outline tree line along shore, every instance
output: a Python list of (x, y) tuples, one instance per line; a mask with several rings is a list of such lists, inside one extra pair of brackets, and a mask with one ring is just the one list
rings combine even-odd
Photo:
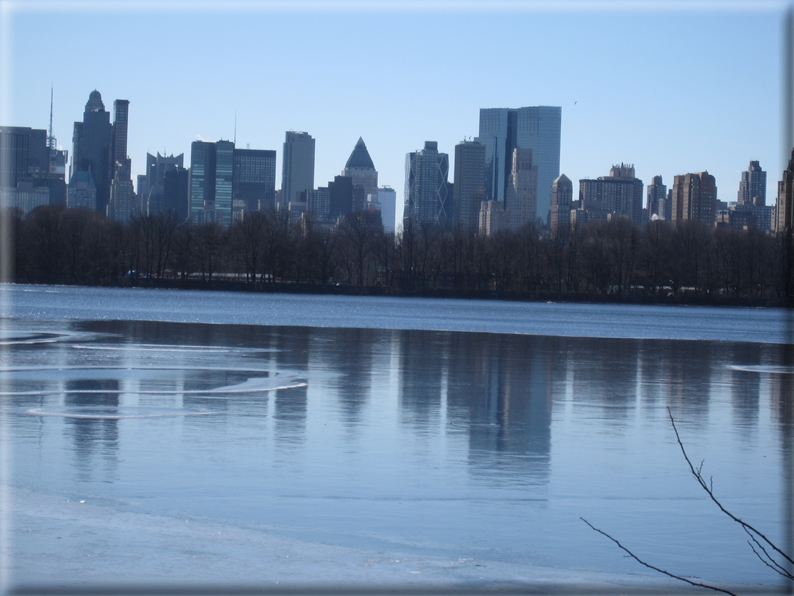
[(288, 212), (253, 212), (226, 228), (216, 223), (194, 225), (179, 221), (174, 212), (136, 217), (126, 224), (115, 222), (92, 210), (42, 206), (23, 217), (19, 210), (3, 210), (3, 230), (12, 238), (3, 245), (10, 255), (11, 280), (26, 283), (226, 289), (231, 290), (549, 300), (787, 306), (792, 292), (792, 234), (769, 234), (753, 229), (741, 230), (711, 226), (695, 221), (651, 221), (640, 227), (624, 218), (575, 226), (565, 238), (550, 238), (547, 229), (532, 225), (486, 237), (465, 229), (414, 224), (396, 234), (384, 232), (377, 217), (368, 212), (351, 213), (332, 228), (305, 220), (291, 224)]

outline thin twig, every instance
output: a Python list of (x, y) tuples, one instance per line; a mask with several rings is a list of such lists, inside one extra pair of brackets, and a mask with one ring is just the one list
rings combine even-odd
[(675, 424), (670, 408), (667, 408), (670, 420), (676, 435), (677, 441), (688, 465), (692, 474), (694, 475), (700, 485), (707, 493), (713, 502), (717, 505), (720, 510), (737, 523), (747, 530), (751, 531), (757, 535), (770, 547), (794, 566), (794, 559), (781, 550), (762, 533), (749, 524), (727, 511), (715, 496), (703, 478), (700, 472), (703, 462), (699, 469), (695, 469), (686, 452)]
[(681, 576), (676, 575), (667, 571), (654, 566), (640, 559), (636, 555), (623, 545), (616, 539), (607, 533), (595, 527), (582, 517), (580, 517), (591, 529), (605, 536), (611, 540), (620, 548), (639, 563), (646, 567), (675, 579), (685, 582), (693, 586), (700, 587), (728, 594), (732, 596), (737, 596), (733, 592), (706, 584), (698, 583)]
[(752, 533), (745, 528), (743, 528), (751, 539), (763, 553), (767, 560), (758, 553), (756, 549), (750, 541), (747, 541), (753, 551), (760, 560), (779, 574), (789, 579), (794, 579), (794, 575), (790, 573), (775, 560), (758, 541)]

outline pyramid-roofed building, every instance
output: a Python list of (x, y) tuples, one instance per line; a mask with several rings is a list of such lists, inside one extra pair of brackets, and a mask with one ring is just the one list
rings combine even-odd
[(353, 178), (353, 185), (360, 185), (364, 190), (365, 196), (369, 194), (376, 194), (378, 187), (378, 175), (362, 137), (360, 137), (353, 150), (341, 175)]

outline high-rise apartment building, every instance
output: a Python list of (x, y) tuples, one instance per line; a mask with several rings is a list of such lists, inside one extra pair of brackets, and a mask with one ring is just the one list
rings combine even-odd
[(282, 160), (282, 186), (280, 198), (281, 203), (280, 207), (286, 208), (290, 201), (300, 201), (300, 193), (314, 189), (315, 139), (305, 132), (287, 131), (286, 135)]
[(712, 225), (716, 219), (716, 211), (717, 189), (714, 177), (705, 171), (700, 173), (692, 173), (675, 176), (672, 195), (672, 217), (673, 221), (686, 220), (696, 220)]
[(110, 121), (110, 114), (106, 111), (99, 92), (95, 89), (90, 95), (84, 110), (83, 121), (74, 123), (72, 163), (70, 182), (76, 173), (90, 171), (96, 187), (96, 210), (104, 214), (109, 200), (112, 171), (112, 153), (113, 127)]
[(565, 174), (561, 174), (553, 183), (552, 188), (552, 200), (550, 220), (550, 232), (551, 238), (568, 239), (570, 232), (571, 209), (573, 198), (573, 187), (572, 182)]
[(475, 141), (464, 141), (455, 146), (455, 159), (453, 197), (453, 223), (461, 225), (463, 229), (474, 230), (478, 229), (480, 205), (485, 198), (485, 145)]
[(605, 220), (611, 215), (627, 216), (637, 225), (642, 225), (642, 208), (643, 182), (635, 177), (635, 171), (633, 165), (621, 163), (612, 167), (609, 176), (600, 177), (596, 180), (586, 179), (580, 180), (579, 197), (582, 209), (588, 212), (588, 220)]
[(649, 219), (653, 219), (655, 215), (657, 219), (667, 219), (664, 214), (664, 202), (667, 197), (667, 187), (663, 182), (662, 176), (654, 176), (651, 183), (647, 189), (647, 198), (646, 207)]
[(782, 180), (778, 182), (778, 190), (776, 208), (776, 214), (777, 224), (776, 231), (780, 233), (787, 233), (794, 230), (794, 149), (792, 149), (791, 158), (786, 169), (782, 175)]
[(551, 190), (553, 182), (560, 174), (561, 107), (536, 106), (515, 109), (503, 108), (481, 109), (480, 113), (478, 141), (486, 146), (485, 194), (487, 200), (497, 200), (504, 203), (505, 209), (512, 210), (512, 206), (505, 201), (509, 177), (511, 170), (513, 153), (516, 148), (533, 150), (533, 159), (538, 168), (538, 189), (536, 213), (546, 222), (551, 204)]
[(537, 189), (538, 181), (538, 167), (533, 162), (533, 150), (517, 148), (513, 150), (511, 173), (508, 180), (506, 199), (511, 214), (510, 219), (512, 229), (517, 229), (536, 220)]
[(369, 154), (362, 137), (360, 137), (353, 150), (342, 172), (343, 176), (351, 177), (353, 181), (353, 185), (362, 187), (365, 196), (371, 194), (377, 193), (378, 185), (378, 174), (373, 162)]
[(404, 227), (407, 227), (408, 221), (421, 222), (428, 222), (440, 225), (451, 223), (452, 217), (452, 195), (449, 191), (448, 184), (449, 163), (447, 154), (438, 152), (437, 141), (426, 141), (422, 150), (406, 154), (405, 210), (404, 215)]
[(737, 199), (737, 205), (756, 206), (762, 206), (766, 205), (766, 191), (767, 173), (761, 169), (759, 161), (751, 161), (747, 171), (742, 172)]

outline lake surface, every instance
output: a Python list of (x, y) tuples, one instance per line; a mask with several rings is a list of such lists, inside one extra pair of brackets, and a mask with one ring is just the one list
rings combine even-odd
[(730, 510), (788, 549), (792, 450), (791, 366), (785, 343), (789, 325), (783, 310), (733, 309), (275, 295), (5, 285), (0, 306), (0, 380), (6, 537), (4, 563), (14, 583), (48, 582), (166, 581), (394, 583), (402, 585), (525, 585), (529, 584), (634, 585), (659, 583), (660, 579), (585, 525), (580, 516), (614, 536), (643, 559), (672, 572), (705, 581), (774, 586), (778, 578), (752, 554), (743, 530), (718, 511), (689, 473), (667, 415), (669, 406), (690, 456), (713, 480), (715, 493)]

